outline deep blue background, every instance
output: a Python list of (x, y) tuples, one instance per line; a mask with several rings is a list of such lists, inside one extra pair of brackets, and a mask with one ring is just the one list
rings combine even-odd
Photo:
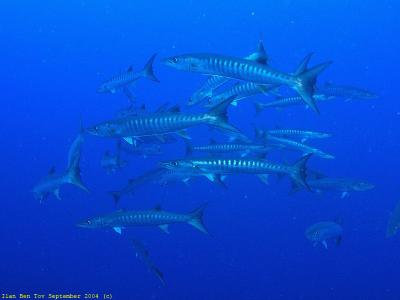
[[(264, 1), (108, 1), (93, 1), (3, 1), (0, 12), (0, 75), (2, 104), (0, 133), (2, 165), (0, 225), (0, 292), (111, 292), (119, 299), (400, 299), (399, 237), (385, 239), (387, 218), (399, 197), (399, 130), (400, 108), (398, 102), (399, 2), (394, 0)], [(225, 191), (203, 179), (195, 180), (189, 189), (179, 183), (165, 188), (153, 185), (141, 187), (133, 198), (123, 199), (122, 207), (135, 209), (150, 208), (159, 202), (167, 210), (187, 212), (205, 201), (211, 202), (205, 214), (205, 223), (213, 236), (206, 236), (187, 225), (174, 225), (169, 236), (154, 228), (130, 229), (121, 237), (110, 230), (86, 230), (75, 227), (75, 223), (86, 217), (113, 211), (114, 206), (106, 191), (121, 187), (131, 178), (155, 166), (158, 159), (131, 158), (128, 168), (114, 176), (107, 175), (98, 164), (104, 151), (114, 146), (111, 141), (88, 136), (84, 148), (82, 167), (83, 179), (92, 191), (89, 195), (69, 185), (61, 190), (62, 202), (52, 197), (41, 206), (29, 191), (53, 164), (61, 172), (66, 165), (68, 147), (78, 132), (80, 116), (87, 126), (113, 116), (114, 112), (128, 103), (123, 95), (99, 95), (95, 90), (103, 80), (132, 64), (137, 71), (154, 51), (161, 57), (188, 52), (211, 52), (243, 56), (254, 50), (261, 33), (273, 66), (291, 72), (306, 53), (314, 52), (313, 64), (332, 59), (334, 63), (320, 79), (363, 87), (381, 95), (378, 100), (347, 103), (340, 101), (322, 104), (320, 117), (301, 107), (283, 111), (270, 111), (255, 119), (251, 103), (230, 110), (232, 122), (251, 135), (254, 124), (271, 127), (276, 125), (333, 132), (334, 138), (312, 144), (336, 155), (336, 160), (329, 161), (313, 158), (310, 166), (333, 176), (357, 177), (376, 184), (376, 189), (365, 193), (355, 193), (343, 200), (335, 193), (322, 196), (304, 192), (288, 196), (289, 183), (273, 181), (268, 187), (252, 176), (232, 177), (228, 182), (229, 190)], [(166, 101), (183, 104), (204, 79), (201, 75), (177, 72), (158, 63), (154, 66), (160, 85), (143, 79), (135, 85), (138, 100), (153, 108)], [(314, 246), (304, 238), (304, 230), (314, 222), (342, 218), (345, 232), (342, 245), (325, 250)], [(129, 237), (142, 239), (165, 276), (168, 286), (164, 288), (135, 256)], [(180, 143), (167, 148), (164, 158), (178, 157), (185, 151)], [(201, 128), (190, 131), (197, 143), (206, 142), (209, 130)]]

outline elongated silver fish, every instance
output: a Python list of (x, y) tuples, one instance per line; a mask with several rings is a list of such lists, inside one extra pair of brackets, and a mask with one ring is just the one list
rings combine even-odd
[[(160, 163), (161, 167), (176, 170), (191, 170), (200, 174), (202, 174), (212, 181), (222, 183), (221, 175), (242, 174), (248, 174), (263, 175), (267, 174), (286, 175), (290, 176), (295, 183), (307, 188), (309, 188), (306, 179), (306, 165), (308, 160), (312, 154), (308, 154), (292, 165), (286, 165), (274, 163), (263, 159), (249, 158), (217, 158), (213, 157), (205, 158), (199, 158), (165, 161)], [(261, 180), (265, 182), (265, 179), (261, 178)]]
[(98, 89), (98, 93), (115, 93), (118, 91), (123, 90), (126, 95), (129, 95), (128, 98), (132, 97), (128, 90), (126, 90), (133, 82), (141, 78), (147, 78), (153, 81), (160, 82), (155, 76), (153, 70), (153, 64), (156, 54), (154, 54), (149, 60), (146, 64), (144, 68), (139, 72), (134, 72), (132, 67), (129, 67), (127, 71), (113, 77), (102, 84)]
[(176, 69), (197, 73), (220, 76), (242, 80), (260, 84), (278, 84), (285, 85), (294, 90), (301, 96), (305, 103), (309, 105), (317, 114), (319, 111), (313, 98), (315, 85), (317, 76), (331, 64), (331, 62), (326, 62), (307, 70), (307, 64), (310, 59), (310, 55), (304, 58), (297, 70), (294, 74), (285, 73), (271, 68), (272, 67), (243, 59), (213, 54), (187, 54), (185, 55), (175, 56), (164, 60), (165, 64)]
[(133, 144), (135, 138), (145, 136), (158, 136), (170, 133), (176, 133), (185, 138), (189, 138), (184, 130), (188, 128), (202, 124), (228, 131), (239, 133), (238, 129), (228, 123), (226, 111), (232, 99), (228, 100), (214, 107), (205, 113), (196, 114), (182, 113), (174, 111), (160, 112), (112, 120), (104, 122), (87, 129), (88, 132), (96, 136), (124, 138), (128, 143)]
[(330, 133), (319, 132), (306, 130), (296, 129), (273, 129), (271, 130), (262, 130), (268, 135), (269, 135), (286, 138), (296, 138), (300, 139), (302, 143), (303, 143), (309, 139), (317, 139), (328, 138), (332, 136)]
[(378, 98), (378, 95), (372, 92), (367, 91), (359, 88), (349, 86), (339, 85), (335, 85), (331, 83), (327, 82), (324, 86), (318, 87), (318, 93), (320, 93), (328, 96), (339, 97), (344, 98), (348, 100), (353, 100), (357, 99), (366, 100), (374, 99)]
[(267, 146), (297, 151), (301, 152), (305, 154), (309, 154), (311, 153), (319, 157), (326, 159), (333, 159), (336, 158), (332, 155), (324, 152), (318, 149), (296, 141), (290, 139), (273, 136), (269, 134), (265, 131), (258, 129), (256, 129), (256, 139), (264, 142)]
[[(312, 191), (320, 193), (324, 191), (334, 191), (341, 192), (341, 197), (342, 199), (348, 196), (350, 192), (359, 192), (371, 190), (375, 187), (374, 185), (365, 181), (349, 178), (337, 178), (327, 177), (320, 174), (317, 178), (310, 178), (307, 182)], [(295, 192), (300, 188), (297, 186), (292, 186), (292, 192)]]
[(136, 251), (136, 256), (141, 258), (146, 265), (149, 270), (157, 277), (164, 286), (166, 285), (163, 274), (155, 264), (151, 258), (149, 254), (149, 252), (139, 240), (134, 239), (132, 241)]
[[(216, 89), (224, 84), (229, 81), (229, 78), (224, 77), (220, 76), (210, 76), (203, 85), (203, 86), (194, 93), (188, 102), (188, 106), (193, 106), (200, 102), (206, 98), (213, 97), (214, 91)], [(267, 64), (268, 58), (262, 40), (260, 40), (258, 44), (257, 51), (244, 58), (244, 59), (257, 62), (263, 64)]]
[(234, 106), (237, 106), (238, 101), (254, 96), (261, 94), (266, 94), (270, 91), (276, 89), (279, 85), (270, 84), (266, 85), (257, 84), (250, 82), (239, 82), (220, 94), (213, 96), (209, 99), (209, 104), (206, 106), (213, 106), (226, 100), (230, 98), (234, 97), (234, 100), (230, 103)]
[[(273, 101), (265, 102), (254, 102), (254, 106), (257, 115), (261, 113), (263, 111), (268, 108), (283, 108), (293, 106), (304, 105), (304, 102), (301, 96), (293, 96), (291, 97), (277, 97), (277, 100)], [(329, 100), (336, 98), (332, 96), (328, 96), (321, 94), (315, 94), (313, 97), (316, 102), (323, 102)]]
[(192, 212), (187, 214), (182, 214), (164, 211), (158, 206), (152, 210), (132, 211), (119, 211), (103, 216), (91, 218), (76, 225), (79, 227), (96, 229), (97, 228), (113, 228), (117, 233), (122, 234), (122, 228), (133, 226), (157, 226), (169, 234), (168, 225), (178, 223), (187, 223), (204, 233), (208, 233), (202, 221), (203, 213), (206, 205), (204, 204)]
[(192, 155), (193, 152), (203, 152), (211, 154), (239, 153), (242, 157), (248, 155), (252, 153), (259, 154), (264, 154), (270, 149), (263, 144), (258, 143), (246, 143), (238, 141), (229, 143), (218, 143), (212, 139), (208, 145), (193, 146), (189, 140), (185, 140), (186, 146), (186, 155)]
[(337, 245), (341, 243), (343, 232), (342, 226), (335, 222), (328, 221), (326, 222), (320, 222), (315, 224), (311, 226), (306, 230), (305, 234), (308, 240), (312, 241), (315, 246), (320, 243), (327, 249), (328, 247), (327, 240), (334, 239)]
[(36, 184), (32, 190), (34, 197), (42, 203), (50, 194), (54, 194), (57, 199), (61, 199), (60, 194), (60, 188), (65, 184), (72, 184), (85, 191), (88, 192), (88, 190), (81, 180), (80, 171), (81, 147), (84, 140), (82, 131), (73, 142), (69, 149), (68, 158), (68, 165), (67, 170), (60, 174), (56, 174), (53, 166), (48, 175)]

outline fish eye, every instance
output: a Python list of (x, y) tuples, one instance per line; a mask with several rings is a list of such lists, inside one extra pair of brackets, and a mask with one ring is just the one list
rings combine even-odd
[(88, 219), (87, 224), (91, 224), (91, 221), (89, 220)]
[(174, 57), (169, 60), (173, 63), (177, 63), (178, 62), (178, 58), (176, 57)]

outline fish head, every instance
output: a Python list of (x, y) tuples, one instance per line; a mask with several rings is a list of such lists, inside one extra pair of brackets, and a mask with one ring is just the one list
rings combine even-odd
[(108, 137), (111, 136), (118, 136), (118, 126), (112, 122), (105, 122), (96, 125), (92, 127), (87, 128), (86, 131), (87, 132), (93, 135), (98, 136)]
[(309, 228), (308, 228), (305, 233), (306, 238), (311, 241), (319, 241), (320, 239), (320, 231), (313, 227)]
[(352, 187), (354, 191), (366, 191), (374, 188), (375, 187), (374, 185), (367, 182), (361, 181), (353, 183)]
[(84, 228), (96, 228), (103, 227), (102, 217), (95, 217), (78, 223), (76, 226)]
[(181, 171), (186, 170), (184, 171), (195, 169), (195, 168), (194, 164), (190, 161), (182, 160), (168, 160), (170, 161), (166, 161), (160, 162), (160, 167), (170, 170)]
[(102, 84), (101, 84), (97, 90), (98, 93), (115, 93), (115, 91), (116, 93), (115, 88), (114, 88), (109, 84), (106, 82)]
[(200, 65), (201, 67), (201, 59), (194, 57), (190, 55), (182, 55), (178, 56), (175, 56), (167, 58), (163, 60), (163, 63), (168, 66), (179, 70), (188, 71), (199, 71)]

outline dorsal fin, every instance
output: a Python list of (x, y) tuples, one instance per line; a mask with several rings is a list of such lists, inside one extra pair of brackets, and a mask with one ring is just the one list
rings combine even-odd
[(209, 143), (210, 145), (214, 145), (218, 143), (212, 138), (210, 138)]
[(51, 175), (53, 175), (56, 171), (55, 167), (53, 165), (49, 170), (48, 174)]
[(127, 72), (132, 72), (133, 71), (133, 67), (131, 66), (129, 66), (127, 70)]
[(161, 205), (160, 204), (156, 204), (156, 206), (154, 208), (155, 211), (161, 211), (162, 209), (161, 210)]

